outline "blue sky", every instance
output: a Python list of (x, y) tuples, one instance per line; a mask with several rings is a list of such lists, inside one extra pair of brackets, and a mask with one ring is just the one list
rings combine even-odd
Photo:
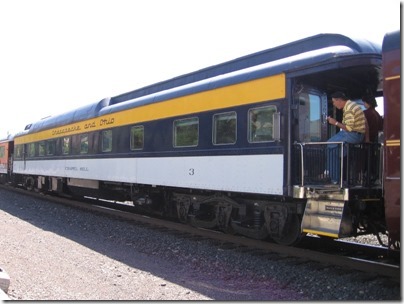
[(1, 105), (0, 138), (23, 129), (25, 125), (47, 116), (63, 112), (147, 85), (251, 53), (320, 33), (340, 33), (381, 43), (385, 33), (400, 28), (400, 1), (352, 0), (327, 1), (219, 0), (22, 0), (4, 1), (0, 2), (0, 83)]

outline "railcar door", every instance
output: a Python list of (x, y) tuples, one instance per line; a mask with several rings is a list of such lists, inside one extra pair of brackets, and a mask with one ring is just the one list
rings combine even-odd
[[(328, 139), (327, 135), (328, 125), (326, 118), (328, 114), (327, 100), (327, 96), (325, 92), (308, 86), (299, 85), (295, 87), (291, 108), (291, 131), (290, 135), (291, 139), (291, 157), (288, 184), (292, 186), (289, 193), (293, 193), (293, 187), (296, 185), (303, 185), (308, 176), (318, 176), (324, 171), (325, 161), (321, 148), (312, 155), (307, 159), (307, 155), (304, 156), (305, 162), (302, 158), (303, 148), (304, 143), (319, 142), (323, 142)], [(303, 164), (305, 164), (305, 168), (302, 168)]]
[(298, 91), (294, 96), (294, 120), (292, 124), (294, 141), (301, 142), (318, 142), (327, 140), (327, 95), (321, 91), (309, 88), (305, 88)]

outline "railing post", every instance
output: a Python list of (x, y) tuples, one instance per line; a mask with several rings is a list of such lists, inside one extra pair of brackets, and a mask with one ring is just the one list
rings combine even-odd
[(301, 169), (301, 182), (300, 186), (304, 186), (304, 157), (303, 148), (304, 148), (302, 143), (298, 143), (298, 144), (300, 147), (301, 166), (300, 171)]
[[(344, 144), (342, 143), (340, 143), (341, 147), (341, 152), (339, 157), (340, 159), (340, 175), (339, 184), (342, 189), (343, 184), (343, 180), (344, 178), (343, 174), (344, 164)], [(347, 154), (346, 169), (347, 175), (349, 172), (349, 164), (348, 166), (349, 160), (349, 148), (347, 148)], [(348, 179), (348, 176), (347, 177)]]

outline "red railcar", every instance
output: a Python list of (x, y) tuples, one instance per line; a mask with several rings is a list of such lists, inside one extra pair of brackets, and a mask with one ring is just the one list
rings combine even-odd
[(9, 179), (12, 169), (12, 159), (14, 148), (14, 143), (13, 139), (10, 135), (8, 138), (4, 139), (0, 139), (0, 183), (4, 183), (5, 182)]
[(382, 48), (383, 76), (384, 112), (384, 127), (385, 149), (384, 160), (385, 164), (384, 177), (384, 188), (385, 210), (387, 229), (389, 233), (389, 245), (395, 247), (400, 247), (400, 222), (401, 208), (400, 204), (401, 196), (400, 157), (401, 147), (400, 134), (401, 112), (401, 45), (400, 31), (396, 31), (385, 35)]

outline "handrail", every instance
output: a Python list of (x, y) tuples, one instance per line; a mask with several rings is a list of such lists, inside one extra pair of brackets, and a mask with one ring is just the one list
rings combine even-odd
[(303, 187), (307, 185), (323, 185), (330, 184), (333, 179), (334, 185), (341, 188), (346, 187), (367, 187), (380, 186), (382, 168), (383, 168), (382, 150), (380, 144), (372, 144), (368, 143), (352, 144), (341, 142), (294, 142), (294, 156), (293, 160), (294, 166), (294, 184)]

